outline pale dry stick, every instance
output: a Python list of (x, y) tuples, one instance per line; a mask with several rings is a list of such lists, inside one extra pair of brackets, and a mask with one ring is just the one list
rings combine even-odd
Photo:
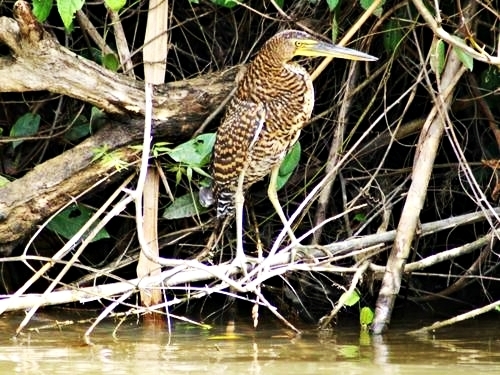
[[(259, 276), (264, 273), (266, 280), (268, 277), (270, 265), (275, 264), (286, 263), (292, 266), (294, 259), (294, 251), (297, 243), (298, 243), (312, 234), (319, 228), (330, 222), (338, 219), (347, 213), (345, 211), (327, 219), (308, 231), (281, 250), (278, 254), (274, 253), (270, 254), (265, 258), (260, 259), (255, 268), (239, 282), (247, 282)], [(326, 254), (329, 252), (326, 247), (315, 245), (309, 246), (301, 246), (301, 250), (307, 251), (307, 249), (319, 249)], [(361, 205), (350, 208), (348, 212), (356, 210), (365, 207), (366, 204)], [(277, 260), (277, 258), (281, 259), (284, 255), (287, 258), (282, 260)], [(253, 290), (254, 285), (249, 288)], [(247, 284), (247, 286), (251, 284)]]
[[(493, 207), (479, 185), (469, 164), (466, 159), (455, 132), (455, 129), (447, 113), (445, 113), (447, 125), (445, 128), (446, 133), (451, 143), (453, 150), (459, 161), (459, 167), (463, 170), (469, 184), (468, 187), (472, 189), (474, 195), (470, 198), (483, 210), (492, 229), (497, 227), (497, 225), (500, 221), (499, 215), (495, 213)], [(491, 213), (497, 223), (494, 223), (491, 217), (486, 213)], [(464, 192), (469, 196), (468, 189), (463, 187)], [(497, 230), (495, 230), (496, 235), (499, 239), (500, 237)], [(462, 181), (460, 178), (460, 182), (462, 185)]]
[(76, 12), (76, 16), (77, 20), (81, 27), (90, 37), (102, 52), (104, 54), (113, 54), (114, 52), (107, 44), (105, 40), (97, 30), (85, 13), (81, 10)]
[[(240, 268), (229, 265), (206, 266), (197, 262), (174, 259), (170, 260), (162, 259), (163, 264), (172, 267), (186, 266), (186, 270), (177, 271), (173, 270), (164, 271), (157, 277), (148, 277), (90, 287), (79, 288), (78, 290), (64, 290), (56, 291), (43, 298), (38, 294), (23, 295), (18, 298), (15, 306), (10, 299), (0, 300), (0, 310), (7, 311), (23, 310), (38, 304), (46, 306), (74, 302), (84, 302), (125, 293), (130, 290), (145, 288), (163, 283), (168, 287), (207, 280), (216, 278), (222, 281), (221, 288), (225, 288), (229, 285), (235, 290), (243, 292), (250, 292), (254, 290), (255, 286), (274, 276), (280, 275), (288, 271), (318, 271), (344, 273), (355, 272), (357, 268), (347, 268), (311, 263), (298, 263), (290, 264), (290, 254), (279, 254), (273, 257), (270, 270), (261, 274), (262, 279), (256, 279), (246, 284), (244, 288), (226, 275), (238, 273)], [(392, 241), (395, 236), (395, 230), (389, 232), (356, 238), (324, 246), (334, 254), (343, 254), (328, 258), (330, 262), (353, 256), (352, 250)], [(427, 235), (458, 226), (478, 222), (484, 218), (484, 212), (475, 212), (434, 222), (422, 224), (422, 235)], [(451, 249), (435, 257), (429, 258), (429, 262), (439, 262), (456, 257), (456, 251), (471, 251), (482, 246), (482, 242), (468, 244), (467, 249)], [(385, 271), (385, 267), (371, 265), (375, 272)], [(500, 213), (500, 208), (495, 208), (496, 213)], [(426, 262), (425, 268), (433, 264)]]
[[(55, 254), (50, 258), (55, 261), (59, 261), (71, 251), (76, 244), (91, 227), (101, 214), (102, 215), (112, 202), (118, 195), (120, 191), (118, 189), (96, 212), (64, 246)], [(47, 263), (43, 266), (13, 294), (7, 299), (4, 307), (0, 306), (0, 315), (5, 312), (11, 302), (17, 299), (55, 264), (52, 261)], [(42, 224), (28, 242), (25, 247), (23, 254), (26, 254), (33, 241), (38, 235), (47, 225), (51, 220), (66, 208), (74, 202), (70, 201), (63, 207), (51, 216), (46, 222)], [(109, 179), (109, 175), (94, 184), (77, 198), (81, 197), (98, 186), (99, 185)], [(132, 175), (121, 185), (123, 186), (131, 181)]]
[[(412, 242), (415, 234), (421, 209), (425, 200), (428, 185), (433, 168), (435, 158), (444, 130), (444, 120), (440, 115), (437, 102), (429, 114), (421, 134), (419, 142), (419, 149), (416, 153), (412, 175), (412, 181), (398, 226), (397, 232), (391, 253), (387, 262), (387, 270), (384, 276), (377, 301), (374, 321), (371, 328), (375, 334), (381, 334), (388, 326), (396, 298), (401, 286), (401, 278), (405, 263), (408, 258)], [(465, 70), (456, 53), (452, 50), (449, 55), (442, 77), (442, 84), (440, 90), (447, 111), (452, 99), (452, 94)]]
[[(368, 8), (356, 22), (348, 31), (337, 45), (345, 46), (351, 38), (366, 21), (379, 6), (382, 2), (382, 0), (374, 0), (372, 4)], [(311, 79), (314, 81), (331, 62), (334, 58), (329, 57), (324, 59), (311, 75)]]
[(132, 290), (124, 293), (116, 300), (104, 309), (91, 325), (86, 331), (84, 335), (84, 340), (86, 344), (91, 345), (90, 339), (90, 335), (100, 322), (111, 314), (112, 311), (124, 301), (131, 296), (134, 291)]
[(359, 266), (352, 279), (349, 289), (344, 292), (339, 299), (335, 306), (328, 315), (321, 318), (320, 321), (320, 329), (325, 329), (331, 322), (331, 321), (337, 314), (344, 305), (347, 300), (355, 290), (362, 277), (370, 265), (370, 261), (365, 261)]
[(167, 194), (172, 203), (175, 199), (171, 189), (164, 171), (163, 170), (163, 169), (158, 161), (159, 160), (155, 160), (155, 165), (158, 170), (159, 175), (164, 187)]
[[(121, 213), (132, 200), (130, 196), (127, 196), (108, 212), (104, 217), (91, 231), (89, 235), (82, 243), (72, 256), (71, 260), (67, 263), (47, 288), (42, 295), (42, 300), (47, 296), (59, 285), (62, 278), (79, 258), (83, 252), (100, 230), (102, 230), (110, 220)], [(21, 331), (27, 325), (36, 312), (41, 306), (41, 304), (36, 304), (27, 312), (25, 317), (16, 330), (16, 337)]]
[[(457, 276), (454, 281), (445, 288), (423, 297), (411, 299), (414, 301), (425, 302), (448, 296), (457, 292), (473, 282), (477, 282), (479, 277), (482, 277), (484, 274), (483, 270), (486, 262), (491, 257), (492, 249), (497, 242), (497, 238), (494, 238), (482, 248), (478, 256), (468, 268), (464, 270), (462, 274)], [(497, 265), (493, 265), (493, 269), (499, 266)]]
[[(349, 112), (353, 98), (349, 93), (355, 85), (356, 80), (359, 76), (358, 71), (360, 65), (352, 61), (349, 65), (350, 68), (347, 74), (348, 78), (346, 83), (346, 87), (342, 95), (343, 99), (337, 117), (339, 121), (335, 127), (333, 137), (329, 146), (329, 152), (326, 163), (325, 170), (325, 174), (332, 170), (337, 163), (339, 158), (339, 151), (344, 141), (345, 126), (346, 122), (344, 120), (349, 118)], [(317, 225), (325, 220), (328, 203), (330, 202), (332, 195), (333, 183), (337, 175), (333, 173), (331, 178), (326, 184), (318, 196), (313, 224)], [(321, 226), (313, 234), (312, 244), (318, 244), (323, 231)], [(372, 99), (375, 100), (375, 94)]]
[[(239, 285), (225, 275), (232, 274), (236, 274), (239, 269), (227, 264), (216, 266), (208, 266), (195, 262), (185, 261), (190, 268), (182, 272), (172, 273), (171, 270), (162, 272), (160, 275), (133, 279), (125, 281), (89, 287), (78, 288), (77, 290), (63, 290), (55, 291), (46, 296), (38, 294), (30, 294), (18, 296), (13, 304), (11, 298), (5, 299), (0, 299), (0, 309), (3, 311), (12, 311), (28, 309), (36, 305), (45, 306), (77, 302), (83, 303), (125, 293), (131, 290), (146, 288), (163, 283), (167, 286), (171, 286), (214, 279), (218, 279), (226, 284), (225, 289), (229, 286), (241, 292), (252, 292), (248, 289), (241, 289)], [(176, 260), (172, 260), (172, 265), (180, 266), (181, 261)]]
[[(443, 251), (437, 254), (432, 255), (415, 262), (405, 264), (403, 273), (407, 273), (420, 271), (434, 265), (445, 261), (449, 261), (463, 255), (468, 254), (486, 245), (491, 242), (493, 234), (490, 231), (490, 233), (471, 242), (458, 247)], [(370, 270), (377, 274), (382, 274), (386, 271), (386, 266), (381, 266), (374, 264), (370, 264)]]
[[(166, 63), (169, 47), (169, 36), (168, 32), (169, 18), (169, 4), (168, 0), (150, 0), (149, 3), (143, 55), (144, 70), (146, 83), (156, 85), (162, 84), (165, 80), (166, 68)], [(143, 225), (137, 229), (144, 234), (144, 242), (148, 242), (148, 249), (155, 257), (159, 257), (158, 230), (158, 213), (159, 179), (158, 167), (146, 167), (144, 184), (139, 191), (142, 200), (138, 202), (142, 207), (144, 211), (136, 211), (136, 215), (142, 215)], [(137, 276), (142, 277), (146, 275), (158, 275), (161, 271), (161, 267), (156, 263), (152, 261), (141, 250), (137, 267)], [(155, 288), (140, 291), (140, 299), (142, 304), (146, 306), (152, 305), (162, 301), (162, 291)], [(152, 114), (152, 93), (146, 92), (146, 102), (147, 112)], [(148, 164), (150, 148), (143, 150), (142, 161)], [(151, 134), (151, 124), (150, 119), (146, 119), (150, 128), (144, 131), (144, 136), (149, 138)]]
[(343, 274), (354, 273), (358, 270), (358, 267), (346, 267), (327, 265), (312, 263), (299, 263), (289, 264), (283, 259), (284, 265), (272, 268), (267, 271), (247, 284), (248, 289), (252, 290), (266, 281), (272, 278), (283, 275), (288, 272), (295, 272), (299, 271), (306, 272), (323, 272)]
[[(142, 215), (144, 224), (142, 229), (146, 240), (149, 245), (151, 250), (155, 255), (159, 256), (158, 232), (159, 174), (156, 167), (149, 166), (147, 170), (145, 184), (141, 194), (143, 211), (137, 214)], [(140, 252), (136, 268), (137, 277), (142, 277), (146, 275), (152, 275), (161, 273), (161, 267), (148, 259)], [(160, 290), (155, 289), (149, 290), (140, 290), (140, 300), (143, 305), (148, 306), (158, 303), (162, 300), (162, 294)]]
[[(313, 200), (328, 181), (351, 156), (364, 140), (368, 137), (370, 133), (386, 115), (386, 113), (395, 107), (400, 104), (396, 102), (390, 105), (383, 114), (379, 115), (362, 136), (354, 144), (351, 149), (349, 149), (339, 161), (338, 165), (325, 175), (322, 179), (310, 192), (290, 217), (287, 223), (287, 227), (291, 229), (291, 225), (295, 220), (303, 211), (308, 204)], [(267, 257), (257, 268), (265, 266), (268, 261), (277, 251), (287, 233), (286, 228), (283, 228), (274, 243)], [(402, 99), (411, 92), (411, 88), (405, 91), (401, 96)]]
[(110, 15), (112, 22), (117, 49), (120, 61), (123, 67), (123, 70), (125, 74), (131, 77), (135, 77), (133, 68), (134, 68), (128, 44), (123, 27), (118, 12), (113, 10), (109, 9)]
[(254, 292), (254, 293), (258, 298), (259, 303), (262, 303), (274, 316), (288, 327), (294, 331), (298, 334), (302, 332), (299, 330), (285, 318), (280, 314), (277, 308), (269, 303), (267, 299), (263, 296), (257, 288), (256, 288)]
[(442, 321), (434, 323), (432, 325), (420, 328), (420, 329), (408, 332), (408, 334), (415, 335), (425, 333), (457, 323), (468, 319), (473, 318), (496, 309), (500, 306), (500, 301), (495, 301), (495, 302), (477, 309), (468, 312), (463, 314), (458, 315), (452, 318)]
[(434, 17), (422, 0), (411, 0), (426, 23), (426, 24), (437, 36), (445, 41), (450, 45), (459, 48), (472, 57), (477, 60), (491, 65), (500, 66), (500, 56), (493, 56), (488, 54), (483, 50), (479, 52), (467, 45), (464, 41), (459, 38), (457, 38), (445, 31), (442, 27), (434, 18)]

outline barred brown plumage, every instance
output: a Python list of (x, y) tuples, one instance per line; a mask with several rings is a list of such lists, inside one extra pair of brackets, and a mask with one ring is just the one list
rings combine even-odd
[[(243, 200), (243, 193), (253, 184), (272, 172), (268, 193), (270, 199), (278, 214), (285, 225), (286, 219), (277, 198), (275, 185), (279, 166), (288, 151), (298, 139), (301, 129), (310, 118), (314, 104), (314, 90), (311, 78), (306, 70), (298, 64), (291, 61), (294, 56), (325, 56), (345, 58), (355, 60), (372, 61), (378, 58), (361, 52), (320, 41), (307, 33), (295, 30), (286, 30), (277, 34), (267, 41), (250, 64), (240, 80), (235, 94), (227, 107), (225, 116), (218, 130), (213, 157), (213, 170), (214, 194), (217, 204), (217, 216), (221, 218), (232, 214), (236, 205), (237, 211), (237, 220), (241, 220)], [(238, 237), (237, 257), (243, 262), (245, 257), (243, 252), (241, 238)], [(239, 186), (241, 191), (241, 197), (235, 201)], [(238, 236), (241, 236), (241, 228), (238, 228)], [(294, 239), (293, 234), (289, 229), (290, 236)]]

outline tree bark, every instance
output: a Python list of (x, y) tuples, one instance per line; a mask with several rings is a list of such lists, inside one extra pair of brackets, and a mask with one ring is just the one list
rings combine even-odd
[[(102, 129), (72, 149), (39, 165), (23, 177), (0, 188), (0, 251), (7, 253), (40, 222), (54, 213), (72, 198), (81, 194), (98, 181), (116, 173), (115, 166), (108, 163), (94, 162), (95, 149), (107, 147), (107, 152), (118, 151), (121, 159), (127, 162), (134, 161), (136, 151), (125, 146), (135, 143), (142, 143), (143, 131), (144, 100), (143, 83), (110, 71), (65, 49), (40, 26), (33, 16), (28, 3), (19, 0), (14, 7), (14, 19), (0, 16), (0, 42), (8, 46), (12, 54), (0, 58), (0, 92), (21, 92), (45, 90), (78, 99), (100, 108), (111, 115), (106, 124)], [(205, 119), (224, 99), (232, 91), (237, 69), (208, 74), (192, 79), (155, 86), (153, 135), (157, 138), (165, 138), (172, 142), (188, 139)]]

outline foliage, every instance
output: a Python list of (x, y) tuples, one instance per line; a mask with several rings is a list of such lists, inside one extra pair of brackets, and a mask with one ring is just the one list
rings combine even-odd
[(347, 291), (342, 294), (341, 299), (342, 299), (345, 306), (352, 306), (359, 302), (360, 298), (360, 297), (359, 293), (355, 290), (354, 290), (351, 292)]
[(288, 153), (282, 163), (280, 167), (277, 182), (277, 190), (280, 190), (286, 183), (293, 174), (300, 161), (301, 151), (301, 147), (300, 142), (296, 142), (292, 148)]
[[(93, 216), (93, 211), (86, 206), (73, 204), (62, 211), (58, 214), (47, 224), (47, 228), (57, 234), (67, 239), (72, 238), (88, 221)], [(92, 242), (107, 238), (111, 238), (109, 234), (104, 228), (97, 232), (97, 234), (90, 240)], [(87, 233), (89, 233), (92, 229), (91, 227)]]
[[(35, 135), (38, 131), (40, 124), (41, 119), (40, 115), (28, 112), (22, 116), (15, 122), (10, 131), (10, 137), (27, 137)], [(23, 142), (22, 140), (12, 141), (12, 148), (15, 149)]]
[(361, 308), (360, 313), (360, 325), (363, 330), (367, 330), (372, 323), (374, 319), (374, 313), (372, 309), (366, 306), (365, 306)]
[[(86, 0), (56, 0), (57, 9), (66, 30), (71, 32), (73, 28), (73, 19), (77, 11), (81, 10)], [(53, 7), (53, 0), (33, 0), (33, 13), (40, 22), (46, 21)], [(117, 12), (126, 4), (126, 0), (105, 0), (106, 5), (112, 10)]]

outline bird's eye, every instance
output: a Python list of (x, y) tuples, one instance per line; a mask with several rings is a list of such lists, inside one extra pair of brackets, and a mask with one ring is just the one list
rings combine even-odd
[(295, 46), (298, 48), (302, 47), (304, 44), (303, 42), (299, 41), (295, 41)]

